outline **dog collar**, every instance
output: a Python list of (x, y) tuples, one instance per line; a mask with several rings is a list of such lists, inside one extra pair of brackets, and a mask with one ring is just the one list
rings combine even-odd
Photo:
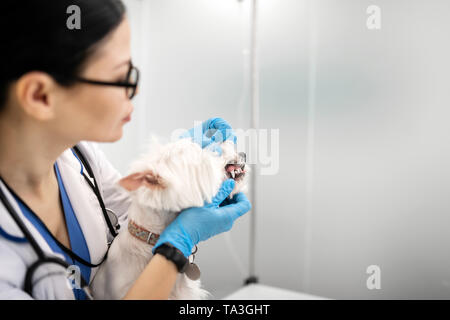
[(158, 234), (153, 233), (138, 225), (132, 220), (129, 220), (128, 225), (128, 231), (129, 231), (131, 235), (137, 238), (142, 241), (154, 246), (158, 240), (160, 235)]

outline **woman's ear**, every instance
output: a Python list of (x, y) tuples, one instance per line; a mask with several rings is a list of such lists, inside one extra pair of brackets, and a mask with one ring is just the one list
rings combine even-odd
[(151, 189), (161, 188), (164, 189), (166, 185), (162, 177), (150, 170), (145, 170), (145, 171), (134, 173), (127, 176), (119, 180), (119, 185), (128, 191), (132, 191), (137, 190), (140, 186), (145, 186)]
[(38, 120), (46, 120), (53, 119), (55, 115), (55, 99), (54, 94), (57, 84), (51, 76), (43, 72), (34, 71), (32, 72), (28, 72), (17, 80), (14, 90), (15, 97), (18, 103), (27, 114)]

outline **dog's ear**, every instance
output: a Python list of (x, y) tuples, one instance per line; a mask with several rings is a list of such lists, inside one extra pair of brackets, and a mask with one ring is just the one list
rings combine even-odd
[(165, 188), (165, 184), (163, 178), (157, 174), (150, 170), (139, 172), (131, 174), (119, 180), (119, 185), (125, 189), (129, 191), (133, 191), (137, 189), (142, 186), (145, 186), (151, 189), (161, 188)]

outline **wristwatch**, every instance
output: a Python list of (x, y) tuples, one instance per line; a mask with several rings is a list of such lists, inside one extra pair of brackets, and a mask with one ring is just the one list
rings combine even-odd
[(156, 248), (154, 252), (154, 254), (160, 254), (170, 261), (174, 262), (177, 268), (178, 272), (183, 273), (186, 269), (189, 263), (189, 259), (185, 257), (183, 253), (175, 247), (169, 243), (164, 243)]

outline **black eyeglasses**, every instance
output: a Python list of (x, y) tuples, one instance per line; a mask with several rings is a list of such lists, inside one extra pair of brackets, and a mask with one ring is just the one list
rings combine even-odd
[(139, 81), (139, 71), (130, 61), (128, 73), (125, 81), (117, 82), (109, 82), (86, 79), (81, 77), (76, 77), (75, 80), (80, 82), (97, 85), (115, 86), (120, 87), (126, 87), (126, 96), (131, 100), (135, 95), (138, 87)]

